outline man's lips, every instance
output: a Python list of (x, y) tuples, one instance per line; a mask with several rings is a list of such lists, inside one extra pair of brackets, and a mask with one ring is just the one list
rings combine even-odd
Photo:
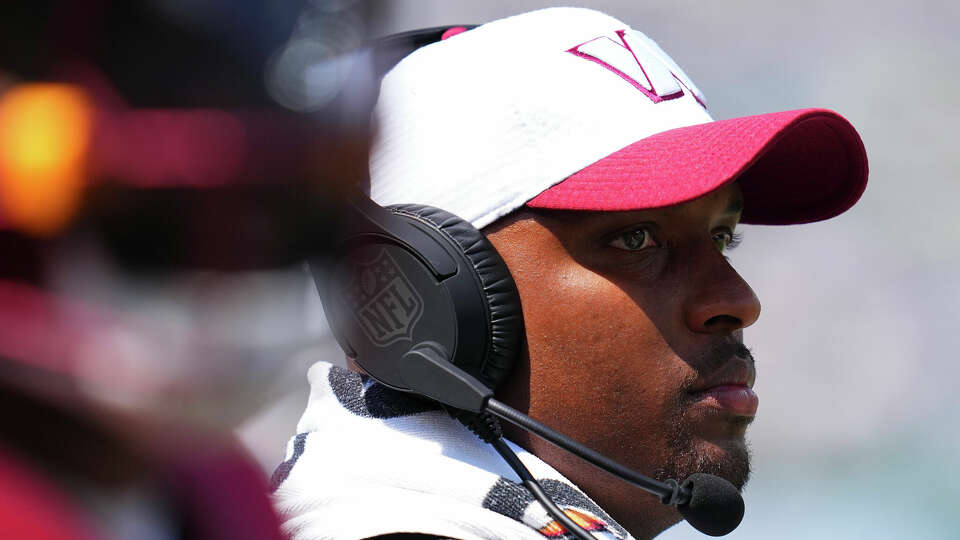
[(736, 356), (724, 364), (722, 368), (699, 380), (690, 391), (690, 396), (693, 402), (731, 414), (741, 416), (755, 416), (758, 406), (758, 397), (752, 389), (755, 379), (755, 371), (752, 358), (747, 358)]
[(708, 388), (692, 394), (693, 401), (704, 406), (719, 409), (730, 414), (741, 416), (755, 416), (758, 406), (758, 397), (752, 389), (744, 385), (732, 385), (726, 384)]

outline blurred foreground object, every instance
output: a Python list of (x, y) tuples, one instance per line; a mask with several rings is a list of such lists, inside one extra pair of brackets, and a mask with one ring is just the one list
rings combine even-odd
[(231, 438), (138, 417), (129, 417), (94, 405), (70, 391), (71, 379), (27, 370), (19, 363), (0, 358), (0, 425), (0, 537), (41, 539), (172, 538), (195, 539), (282, 539), (266, 494), (266, 484), (258, 469)]
[[(365, 38), (366, 22), (376, 11), (365, 1), (320, 0), (284, 2), (171, 2), (159, 0), (82, 2), (37, 1), (0, 3), (0, 538), (272, 539), (281, 537), (262, 472), (235, 439), (231, 429), (271, 399), (270, 392), (306, 339), (296, 329), (305, 280), (298, 272), (302, 259), (325, 252), (344, 190), (366, 177), (368, 138), (367, 88), (351, 83), (355, 71), (347, 53)], [(308, 84), (302, 99), (276, 99), (302, 84)], [(350, 98), (333, 104), (332, 96), (345, 94)]]

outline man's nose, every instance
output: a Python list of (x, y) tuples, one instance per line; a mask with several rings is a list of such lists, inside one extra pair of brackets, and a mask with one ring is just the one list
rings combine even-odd
[(753, 290), (725, 259), (721, 258), (700, 271), (696, 279), (697, 285), (693, 293), (688, 299), (685, 309), (686, 323), (691, 330), (701, 333), (729, 333), (752, 325), (759, 317), (761, 305)]

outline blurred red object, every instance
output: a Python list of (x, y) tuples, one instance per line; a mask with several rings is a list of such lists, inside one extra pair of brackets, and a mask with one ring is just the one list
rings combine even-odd
[[(124, 323), (106, 308), (52, 294), (30, 285), (0, 280), (0, 538), (79, 539), (114, 538), (118, 536), (92, 507), (107, 508), (112, 521), (121, 520), (128, 509), (121, 502), (130, 492), (146, 493), (157, 517), (156, 524), (174, 531), (176, 539), (281, 539), (279, 521), (271, 507), (265, 475), (230, 434), (180, 422), (173, 424), (150, 411), (121, 411), (92, 401), (83, 391), (86, 374), (77, 367), (77, 353), (100, 332)], [(120, 377), (115, 383), (127, 384)]]
[[(0, 538), (76, 539), (123, 538), (130, 532), (121, 525), (133, 523), (173, 538), (227, 540), (282, 539), (279, 520), (270, 505), (266, 478), (232, 435), (115, 411), (93, 403), (76, 391), (71, 380), (25, 364), (0, 358)], [(132, 493), (140, 504), (128, 504)]]
[(63, 492), (34, 469), (24, 462), (15, 458), (0, 446), (0, 537), (39, 540), (92, 540), (101, 538), (85, 515), (67, 498)]
[(81, 349), (90, 332), (106, 327), (110, 318), (106, 312), (78, 302), (71, 302), (65, 298), (52, 296), (35, 287), (11, 281), (0, 280), (0, 354), (0, 358), (14, 359), (53, 375), (72, 377), (77, 375), (74, 362), (76, 353)]

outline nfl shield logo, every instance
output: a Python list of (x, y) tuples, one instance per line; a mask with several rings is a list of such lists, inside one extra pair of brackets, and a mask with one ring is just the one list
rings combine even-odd
[(423, 308), (423, 301), (400, 270), (398, 265), (385, 249), (381, 249), (373, 261), (356, 264), (356, 271), (352, 280), (343, 295), (344, 302), (350, 309), (364, 333), (375, 345), (383, 347), (403, 338), (411, 339), (412, 330), (422, 314)]

